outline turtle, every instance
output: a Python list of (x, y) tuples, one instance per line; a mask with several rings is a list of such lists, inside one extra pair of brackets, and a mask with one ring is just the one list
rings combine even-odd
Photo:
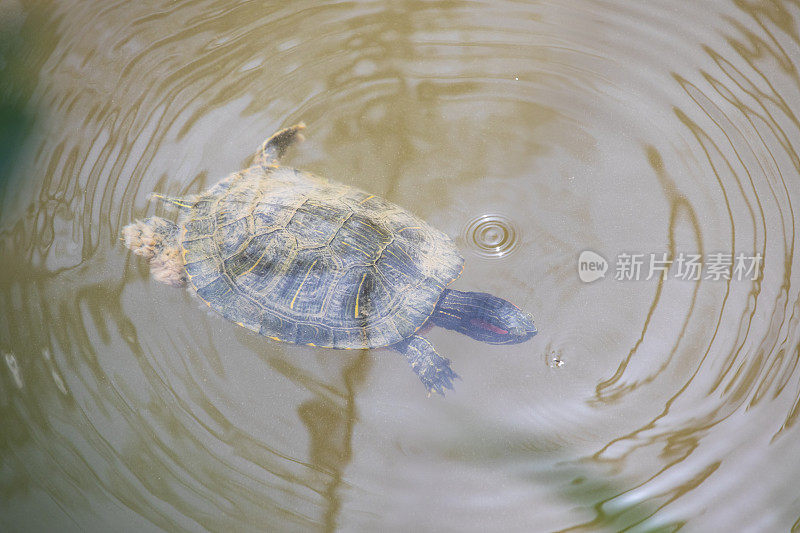
[(449, 287), (461, 274), (465, 260), (451, 238), (408, 211), (380, 197), (311, 173), (280, 165), (280, 159), (291, 145), (302, 140), (303, 122), (281, 130), (263, 142), (250, 167), (231, 174), (200, 194), (177, 198), (156, 193), (151, 196), (180, 210), (176, 223), (154, 215), (123, 227), (122, 236), (125, 246), (148, 261), (153, 279), (176, 287), (188, 286), (204, 303), (230, 321), (270, 339), (333, 349), (370, 349), (389, 347), (403, 355), (428, 391), (443, 394), (459, 376), (451, 369), (449, 358), (441, 357), (423, 335), (432, 325), (454, 330), (489, 344), (514, 344), (526, 341), (537, 333), (532, 316), (504, 299), (483, 292), (463, 292)]

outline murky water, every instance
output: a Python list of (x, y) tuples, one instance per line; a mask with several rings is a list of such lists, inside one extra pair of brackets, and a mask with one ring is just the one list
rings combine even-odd
[[(800, 281), (795, 270), (800, 128), (800, 7), (790, 1), (638, 2), (587, 0), (557, 2), (232, 2), (228, 1), (1, 3), (0, 8), (2, 180), (0, 184), (0, 530), (236, 530), (643, 531), (774, 531), (800, 528), (798, 421), (800, 410)], [(345, 352), (269, 342), (210, 313), (186, 292), (156, 283), (118, 241), (121, 226), (139, 216), (172, 214), (147, 198), (151, 191), (177, 195), (197, 192), (245, 164), (266, 135), (304, 119), (309, 140), (289, 153), (285, 162), (367, 190), (407, 208), (454, 237), (468, 261), (454, 288), (492, 292), (534, 312), (540, 335), (521, 345), (492, 347), (438, 328), (427, 335), (463, 378), (446, 398), (429, 398), (401, 355), (387, 350)], [(598, 254), (595, 270), (578, 273), (578, 256), (587, 249)], [(685, 274), (690, 255), (701, 255), (700, 279)], [(736, 270), (739, 259), (758, 258), (755, 270)], [(580, 280), (604, 266), (605, 276), (588, 283)]]

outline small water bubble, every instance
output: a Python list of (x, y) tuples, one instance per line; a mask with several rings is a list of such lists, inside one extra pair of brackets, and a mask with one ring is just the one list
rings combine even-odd
[(485, 257), (503, 257), (511, 253), (516, 247), (518, 240), (518, 230), (511, 220), (504, 216), (497, 214), (487, 214), (478, 217), (469, 222), (465, 230), (465, 240), (477, 253)]

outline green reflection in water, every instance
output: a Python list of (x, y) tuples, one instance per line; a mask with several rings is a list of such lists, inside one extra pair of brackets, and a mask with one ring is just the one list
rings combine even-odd
[(37, 71), (36, 59), (31, 52), (37, 50), (35, 36), (30, 30), (30, 24), (23, 25), (23, 14), (20, 8), (0, 8), (0, 207), (3, 206), (10, 185), (13, 181), (12, 176), (13, 165), (24, 146), (33, 124), (33, 113), (28, 104)]

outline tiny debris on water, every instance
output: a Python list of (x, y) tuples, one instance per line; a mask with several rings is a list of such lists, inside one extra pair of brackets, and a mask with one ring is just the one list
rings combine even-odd
[(15, 384), (18, 389), (22, 389), (23, 385), (23, 382), (20, 369), (16, 358), (13, 354), (9, 353), (4, 354), (5, 361), (12, 375)]
[(559, 368), (565, 365), (565, 362), (560, 358), (558, 354), (552, 353), (550, 359), (549, 366), (552, 368)]

